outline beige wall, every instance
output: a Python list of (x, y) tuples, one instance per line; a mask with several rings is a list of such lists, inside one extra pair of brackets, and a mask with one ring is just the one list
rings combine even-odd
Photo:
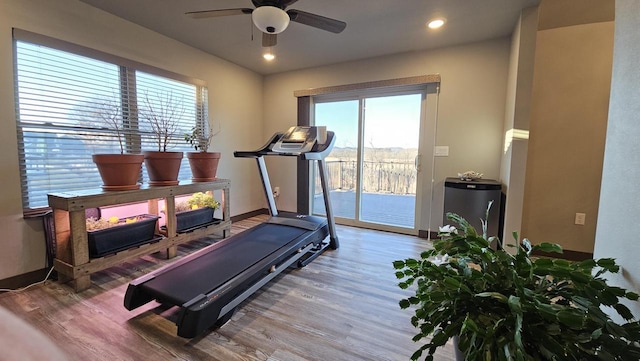
[(523, 10), (512, 36), (509, 76), (504, 125), (505, 143), (501, 165), (501, 178), (503, 182), (506, 199), (504, 219), (503, 240), (506, 244), (515, 244), (515, 240), (512, 236), (513, 232), (521, 234), (524, 186), (525, 181), (528, 140), (525, 135), (529, 129), (532, 84), (535, 48), (538, 19), (538, 7), (534, 7)]
[[(611, 90), (600, 202), (597, 226), (595, 250), (594, 254), (595, 258), (614, 257), (621, 266), (621, 273), (606, 276), (612, 283), (636, 292), (640, 289), (640, 263), (638, 257), (640, 250), (637, 227), (640, 210), (640, 188), (637, 183), (640, 176), (640, 124), (639, 118), (640, 110), (640, 69), (638, 65), (640, 54), (640, 2), (636, 0), (616, 0), (615, 5), (615, 33)], [(640, 317), (640, 303), (631, 302), (627, 304), (636, 318)]]
[[(611, 73), (614, 21), (587, 23), (539, 30), (537, 34), (531, 109), (531, 117), (525, 185), (522, 235), (537, 243), (546, 241), (560, 243), (564, 249), (589, 253), (593, 252), (606, 128)], [(562, 17), (563, 13), (555, 11), (550, 14), (544, 5), (555, 1), (545, 1), (540, 8), (541, 24), (546, 16)], [(586, 214), (586, 225), (574, 225), (574, 219), (577, 212)], [(614, 5), (609, 1), (597, 2), (604, 8)], [(572, 1), (577, 8), (583, 5), (580, 0)]]
[(14, 106), (12, 32), (13, 27), (31, 31), (85, 46), (206, 81), (209, 87), (210, 117), (214, 127), (220, 126), (222, 131), (214, 140), (213, 148), (224, 153), (219, 170), (219, 176), (232, 179), (232, 215), (261, 208), (260, 197), (248, 190), (259, 188), (254, 162), (233, 160), (232, 151), (239, 148), (251, 149), (263, 141), (262, 118), (262, 76), (192, 48), (74, 0), (1, 0), (0, 5), (0, 110), (0, 142), (1, 162), (5, 170), (0, 173), (0, 227), (2, 231), (0, 259), (0, 279), (6, 278), (43, 268), (45, 264), (45, 243), (40, 220), (23, 220), (18, 163)]
[[(0, 174), (4, 186), (0, 192), (0, 225), (3, 229), (3, 251), (0, 257), (0, 279), (6, 278), (42, 268), (45, 263), (44, 237), (40, 220), (23, 220), (18, 171), (14, 107), (11, 27), (15, 27), (89, 47), (206, 81), (209, 87), (210, 117), (214, 127), (220, 126), (222, 131), (214, 140), (213, 149), (224, 152), (218, 176), (232, 179), (232, 216), (264, 207), (263, 196), (253, 162), (233, 160), (232, 151), (238, 149), (253, 149), (274, 132), (296, 123), (296, 101), (293, 90), (437, 73), (442, 75), (442, 88), (440, 96), (437, 145), (450, 145), (450, 158), (436, 158), (434, 224), (441, 224), (443, 178), (471, 168), (484, 173), (487, 178), (499, 178), (502, 143), (502, 124), (510, 43), (508, 38), (426, 52), (409, 53), (270, 76), (265, 79), (254, 73), (204, 53), (74, 0), (10, 0), (0, 2), (0, 107), (5, 110), (1, 115), (3, 163), (11, 171)], [(280, 209), (295, 210), (295, 166), (292, 159), (271, 160), (273, 184), (281, 186), (283, 195), (278, 201)]]
[[(437, 131), (437, 144), (450, 146), (450, 156), (435, 158), (435, 196), (432, 211), (432, 230), (442, 223), (443, 199), (443, 178), (471, 169), (484, 173), (485, 178), (499, 179), (500, 173), (500, 162), (503, 143), (503, 126), (510, 43), (508, 38), (422, 52), (414, 52), (266, 76), (264, 91), (265, 115), (265, 137), (278, 130), (283, 130), (296, 123), (296, 99), (292, 92), (298, 90), (439, 73), (442, 79), (438, 110)], [(292, 211), (296, 209), (296, 188), (295, 161), (291, 159), (270, 160), (272, 172), (272, 185), (281, 187), (281, 196), (278, 201), (279, 209)]]
[[(531, 114), (531, 134), (533, 146), (529, 148), (522, 233), (536, 242), (548, 240), (562, 243), (567, 249), (590, 252), (593, 248), (598, 197), (600, 168), (592, 165), (601, 161), (607, 107), (608, 81), (607, 67), (611, 65), (612, 21), (549, 28), (539, 31), (537, 39), (527, 38), (536, 10), (525, 11), (515, 39), (506, 38), (429, 51), (400, 54), (279, 74), (263, 77), (74, 0), (0, 0), (0, 109), (0, 140), (3, 153), (2, 162), (9, 171), (0, 174), (0, 225), (3, 229), (3, 251), (0, 255), (0, 279), (42, 268), (44, 264), (44, 240), (40, 221), (22, 219), (15, 133), (11, 28), (15, 27), (68, 41), (207, 81), (210, 93), (210, 119), (223, 130), (215, 139), (213, 148), (224, 152), (219, 176), (232, 179), (232, 215), (239, 214), (265, 206), (254, 162), (232, 159), (232, 150), (253, 149), (274, 132), (285, 129), (297, 121), (295, 90), (439, 73), (442, 79), (436, 145), (450, 146), (450, 156), (435, 158), (434, 193), (431, 230), (441, 224), (444, 178), (469, 169), (484, 173), (485, 177), (507, 181), (513, 189), (514, 175), (522, 176), (525, 158), (521, 148), (516, 156), (510, 149), (510, 161), (504, 159), (504, 134), (510, 125), (525, 129), (529, 116), (528, 87), (532, 54), (531, 43), (538, 41), (535, 59), (535, 75)], [(278, 201), (279, 209), (294, 211), (296, 190), (295, 163), (294, 159), (270, 159), (272, 185), (281, 187), (282, 194)], [(573, 226), (574, 212), (587, 212), (587, 226)], [(559, 182), (561, 174), (579, 174), (566, 182)], [(512, 228), (518, 230), (516, 213)]]

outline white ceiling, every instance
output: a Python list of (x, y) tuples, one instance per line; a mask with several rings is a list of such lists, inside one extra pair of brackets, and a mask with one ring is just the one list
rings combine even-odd
[[(429, 49), (490, 39), (510, 35), (523, 8), (537, 5), (540, 0), (299, 0), (288, 8), (301, 10), (344, 21), (348, 24), (341, 34), (335, 34), (293, 22), (284, 32), (278, 35), (278, 44), (275, 48), (277, 59), (270, 63), (262, 58), (261, 34), (252, 24), (250, 15), (242, 15), (195, 20), (183, 14), (188, 11), (254, 7), (250, 0), (79, 0), (219, 57), (262, 74), (270, 74), (391, 54)], [(426, 21), (437, 16), (446, 18), (446, 26), (436, 31), (427, 30)]]

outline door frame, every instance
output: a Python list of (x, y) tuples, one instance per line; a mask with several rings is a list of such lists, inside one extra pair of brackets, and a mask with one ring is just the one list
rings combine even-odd
[[(422, 191), (420, 198), (416, 193), (416, 216), (415, 229), (408, 233), (407, 228), (395, 227), (390, 227), (386, 230), (399, 233), (415, 234), (429, 238), (431, 229), (434, 193), (435, 157), (434, 153), (435, 149), (437, 132), (438, 106), (441, 79), (439, 74), (426, 75), (369, 82), (317, 88), (311, 88), (294, 91), (298, 106), (298, 126), (311, 125), (315, 123), (313, 111), (313, 97), (321, 95), (337, 95), (346, 96), (349, 92), (370, 91), (377, 89), (382, 92), (400, 88), (408, 89), (415, 87), (426, 89), (426, 96), (423, 102), (423, 113), (426, 118), (425, 126), (421, 126), (420, 135), (420, 142), (427, 142), (425, 147), (421, 144), (424, 153), (419, 155), (420, 169), (429, 171), (431, 175), (424, 177), (423, 185), (417, 185)], [(309, 214), (311, 210), (311, 199), (312, 195), (310, 191), (311, 170), (307, 161), (297, 160), (297, 212), (303, 214)], [(379, 224), (362, 222), (357, 227), (377, 229), (382, 229)], [(348, 221), (340, 224), (350, 225)]]

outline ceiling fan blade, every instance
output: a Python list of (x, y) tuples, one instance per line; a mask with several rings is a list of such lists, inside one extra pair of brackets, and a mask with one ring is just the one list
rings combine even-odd
[(324, 30), (334, 33), (340, 33), (345, 29), (347, 24), (345, 22), (310, 13), (294, 9), (286, 11), (292, 21)]
[(197, 19), (215, 17), (250, 14), (252, 13), (254, 9), (248, 8), (238, 8), (234, 9), (227, 9), (213, 10), (197, 11), (187, 12), (184, 14), (192, 18)]
[(262, 47), (272, 47), (276, 45), (277, 43), (277, 34), (275, 34), (263, 33), (262, 38)]
[(299, 0), (280, 0), (279, 3), (282, 8), (283, 9), (297, 2)]
[(252, 2), (256, 8), (262, 6), (274, 6), (283, 9), (298, 1), (299, 0), (252, 0)]

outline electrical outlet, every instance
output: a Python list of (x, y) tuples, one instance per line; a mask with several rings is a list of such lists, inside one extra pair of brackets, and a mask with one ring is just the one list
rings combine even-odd
[(277, 198), (280, 194), (280, 188), (276, 186), (276, 187), (273, 188), (273, 196)]
[(586, 215), (585, 213), (576, 213), (575, 216), (575, 224), (578, 225), (585, 225), (585, 221)]

